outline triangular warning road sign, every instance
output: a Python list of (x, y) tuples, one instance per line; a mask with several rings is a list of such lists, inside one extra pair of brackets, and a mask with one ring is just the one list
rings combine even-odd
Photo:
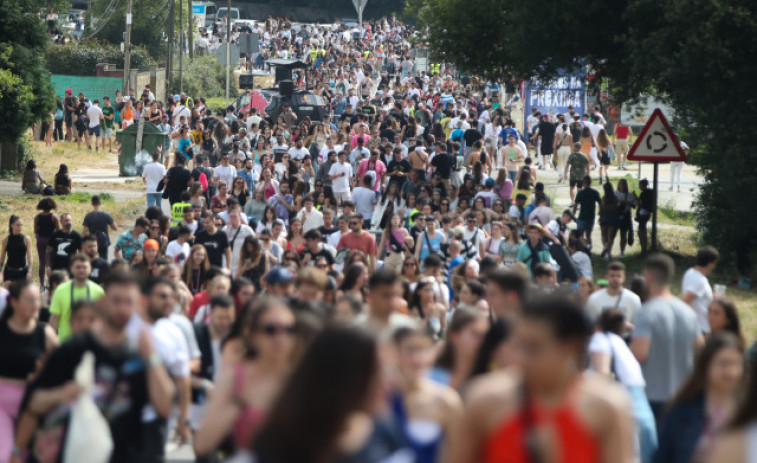
[(636, 161), (661, 162), (682, 162), (686, 160), (686, 156), (681, 147), (680, 142), (673, 133), (666, 119), (661, 110), (658, 108), (653, 112), (627, 156), (627, 160)]

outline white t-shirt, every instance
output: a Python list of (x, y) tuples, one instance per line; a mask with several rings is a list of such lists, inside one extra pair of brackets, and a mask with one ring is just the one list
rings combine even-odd
[(166, 174), (166, 169), (164, 165), (158, 162), (150, 162), (143, 168), (142, 178), (145, 179), (146, 185), (146, 193), (149, 194), (159, 193), (157, 190), (157, 186), (160, 181)]
[(189, 122), (191, 118), (191, 111), (185, 106), (180, 104), (174, 109), (173, 116), (173, 126), (178, 128), (180, 121), (180, 117), (183, 116), (185, 117), (185, 122)]
[(221, 180), (225, 182), (230, 189), (232, 185), (237, 172), (235, 168), (230, 165), (228, 166), (218, 165), (215, 169), (213, 174), (213, 178)]
[(246, 237), (250, 236), (254, 236), (254, 232), (250, 226), (243, 223), (240, 225), (241, 229), (233, 229), (229, 226), (225, 226), (224, 229), (227, 235), (229, 245), (232, 249), (232, 261), (231, 265), (232, 275), (236, 275), (238, 264), (243, 243)]
[(591, 339), (588, 348), (590, 353), (598, 353), (610, 355), (614, 363), (614, 372), (617, 376), (617, 380), (626, 386), (636, 386), (645, 387), (646, 385), (639, 362), (636, 359), (625, 341), (620, 337), (613, 333), (596, 332)]
[(479, 255), (480, 245), (485, 239), (485, 235), (483, 231), (478, 227), (471, 231), (466, 227), (464, 234), (464, 239), (469, 242), (474, 246), (476, 253), (474, 257), (475, 258), (483, 257)]
[(641, 306), (640, 298), (630, 290), (623, 288), (620, 296), (612, 296), (608, 294), (607, 289), (603, 289), (595, 292), (590, 296), (587, 302), (587, 314), (593, 322), (596, 322), (603, 311), (616, 308), (624, 313), (626, 321), (632, 322), (636, 312)]
[(706, 333), (711, 332), (707, 318), (708, 309), (713, 299), (713, 294), (712, 289), (707, 277), (694, 268), (689, 268), (683, 276), (681, 292), (684, 297), (688, 291), (692, 293), (696, 296), (689, 304), (695, 311), (699, 325), (702, 331)]
[(295, 147), (291, 147), (288, 152), (293, 160), (301, 161), (303, 160), (305, 156), (310, 154), (309, 150), (303, 147), (303, 148), (298, 149)]
[(332, 165), (329, 172), (329, 176), (337, 175), (342, 173), (345, 174), (332, 180), (332, 188), (335, 193), (342, 193), (350, 191), (349, 179), (351, 178), (353, 174), (351, 165), (345, 162), (344, 164), (338, 163)]
[(307, 233), (309, 231), (313, 229), (317, 229), (324, 224), (322, 212), (319, 211), (314, 208), (309, 212), (304, 208), (297, 214), (297, 218), (302, 221), (303, 233)]
[(179, 243), (177, 239), (172, 241), (170, 241), (166, 247), (165, 256), (173, 261), (176, 265), (182, 265), (186, 259), (189, 255), (191, 248), (187, 242), (183, 243)]
[(87, 109), (86, 113), (89, 120), (89, 127), (92, 128), (96, 127), (100, 125), (100, 118), (103, 117), (103, 113), (99, 106), (92, 105)]

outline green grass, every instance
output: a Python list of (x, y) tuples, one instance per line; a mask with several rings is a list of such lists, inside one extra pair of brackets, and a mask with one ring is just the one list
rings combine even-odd
[(661, 223), (667, 223), (677, 225), (696, 227), (697, 221), (696, 213), (692, 211), (684, 211), (676, 210), (673, 205), (673, 201), (666, 202), (668, 203), (658, 205), (658, 218)]
[[(70, 194), (58, 197), (63, 200), (75, 203), (90, 203), (92, 198), (93, 194), (86, 192), (74, 192)], [(97, 194), (104, 204), (113, 203), (115, 200), (114, 196), (110, 193), (101, 192)]]

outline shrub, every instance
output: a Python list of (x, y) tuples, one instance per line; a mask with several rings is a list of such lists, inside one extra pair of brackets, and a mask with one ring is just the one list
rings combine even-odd
[[(45, 54), (46, 66), (49, 71), (58, 74), (80, 76), (95, 76), (97, 72), (97, 64), (102, 63), (114, 64), (120, 70), (124, 65), (124, 54), (118, 46), (91, 39), (78, 45), (73, 44), (67, 45), (51, 44)], [(134, 47), (131, 54), (131, 69), (143, 69), (154, 65), (155, 63), (144, 48)]]
[[(183, 92), (192, 97), (197, 97), (201, 96), (206, 98), (219, 97), (224, 97), (226, 80), (225, 73), (225, 67), (218, 62), (215, 55), (207, 55), (209, 56), (196, 57), (194, 60), (184, 59), (183, 74)], [(171, 88), (171, 93), (179, 93), (179, 83), (178, 60), (173, 60), (177, 67), (173, 76)], [(236, 99), (238, 92), (234, 79), (239, 79), (232, 74), (230, 84), (230, 97)]]

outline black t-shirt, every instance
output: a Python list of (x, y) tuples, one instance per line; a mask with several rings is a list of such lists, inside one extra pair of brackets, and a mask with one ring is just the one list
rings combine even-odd
[(170, 202), (173, 203), (178, 202), (182, 193), (187, 190), (189, 182), (192, 178), (190, 171), (183, 166), (172, 166), (167, 172), (168, 183), (165, 187), (165, 190)]
[(48, 243), (48, 247), (52, 248), (52, 262), (49, 264), (52, 270), (62, 269), (69, 270), (71, 257), (81, 249), (81, 236), (77, 231), (72, 231), (68, 234), (60, 230), (56, 230), (52, 235)]
[(644, 209), (651, 214), (654, 210), (655, 206), (655, 190), (648, 188), (640, 193), (639, 197), (641, 204), (640, 209)]
[(466, 130), (463, 136), (463, 138), (467, 147), (472, 147), (475, 142), (481, 140), (483, 137), (480, 131), (471, 127), (470, 129)]
[(390, 141), (393, 142), (396, 134), (395, 130), (389, 128), (388, 128), (381, 129), (380, 134), (380, 138), (385, 138)]
[(403, 182), (407, 179), (407, 175), (411, 170), (411, 166), (409, 162), (405, 159), (398, 161), (393, 159), (388, 163), (387, 170), (387, 174), (391, 174), (393, 172), (401, 172), (405, 174), (405, 176), (393, 176), (389, 175), (390, 181)]
[[(33, 392), (39, 389), (49, 389), (61, 386), (74, 378), (74, 373), (85, 352), (91, 351), (95, 358), (95, 402), (109, 424), (114, 446), (110, 463), (129, 463), (138, 461), (141, 448), (142, 417), (142, 409), (149, 401), (147, 382), (146, 364), (140, 359), (136, 352), (124, 346), (108, 347), (101, 344), (90, 331), (69, 340), (51, 353), (38, 378), (28, 386), (23, 407), (27, 404)], [(55, 435), (55, 429), (65, 433), (70, 415), (70, 407), (64, 406), (52, 410), (41, 425), (51, 435)], [(54, 461), (62, 461), (65, 443), (65, 436), (61, 445), (61, 452)]]
[(446, 152), (437, 154), (433, 159), (432, 164), (436, 169), (436, 171), (441, 175), (442, 179), (450, 179), (451, 175), (452, 168), (455, 163), (455, 157)]
[(209, 234), (207, 230), (201, 230), (195, 236), (195, 244), (201, 244), (205, 246), (208, 256), (209, 262), (213, 265), (221, 267), (223, 264), (223, 256), (225, 255), (225, 251), (229, 246), (228, 237), (223, 231), (217, 230), (215, 234)]
[(321, 226), (317, 229), (321, 234), (324, 242), (326, 242), (327, 238), (332, 234), (337, 232), (340, 230), (336, 227), (331, 227), (333, 228), (326, 230), (325, 226)]
[(109, 226), (115, 222), (112, 217), (108, 212), (102, 211), (91, 211), (85, 215), (83, 223), (84, 226), (88, 227), (89, 233), (94, 235), (97, 237), (99, 250), (106, 250), (110, 242), (108, 231)]
[[(334, 256), (327, 250), (323, 247), (321, 247), (320, 251), (312, 255), (310, 249), (306, 247), (300, 252), (300, 256), (302, 259), (302, 265), (315, 265), (318, 258), (322, 256), (326, 259), (329, 265), (333, 265), (335, 262)], [(309, 255), (310, 257), (307, 261), (303, 259), (305, 255)]]
[(99, 257), (90, 261), (92, 269), (89, 278), (89, 280), (99, 284), (103, 282), (106, 276), (109, 269), (109, 263), (104, 259)]
[(539, 122), (538, 128), (539, 134), (542, 138), (541, 145), (542, 149), (542, 153), (551, 153), (553, 150), (553, 144), (556, 131), (556, 125), (550, 122), (549, 122), (543, 120)]

